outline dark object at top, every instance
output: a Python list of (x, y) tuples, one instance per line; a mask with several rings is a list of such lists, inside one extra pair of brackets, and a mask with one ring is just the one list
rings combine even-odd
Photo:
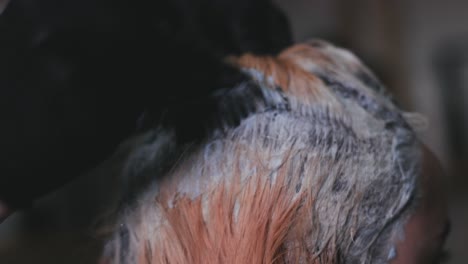
[[(241, 72), (223, 63), (224, 55), (248, 52), (273, 54), (292, 43), (287, 18), (268, 0), (165, 0), (161, 1), (55, 0), (34, 1), (18, 0), (11, 2), (0, 18), (0, 108), (2, 127), (0, 134), (0, 199), (15, 207), (24, 207), (36, 198), (56, 188), (103, 161), (121, 141), (142, 128), (151, 127), (151, 120), (161, 118), (163, 111), (167, 113), (164, 123), (175, 128), (179, 141), (186, 142), (203, 138), (207, 119), (215, 114), (220, 108), (214, 93), (224, 91), (247, 79)], [(142, 124), (136, 124), (144, 112), (145, 116)]]

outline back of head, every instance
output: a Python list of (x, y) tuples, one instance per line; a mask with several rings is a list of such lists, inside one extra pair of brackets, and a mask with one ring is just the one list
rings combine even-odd
[[(134, 151), (127, 164), (128, 178), (145, 176), (155, 179), (138, 197), (121, 212), (116, 222), (120, 226), (106, 246), (106, 258), (117, 263), (386, 263), (394, 254), (393, 240), (402, 230), (402, 224), (410, 213), (419, 194), (417, 185), (420, 163), (418, 142), (407, 119), (386, 94), (383, 87), (355, 56), (320, 40), (294, 46), (275, 57), (260, 57), (248, 54), (238, 58), (229, 58), (228, 62), (240, 68), (251, 77), (251, 83), (241, 83), (232, 91), (248, 98), (254, 88), (261, 94), (255, 112), (234, 128), (221, 124), (204, 142), (186, 148), (167, 164), (167, 160), (163, 158), (174, 145), (171, 132), (159, 130), (152, 133), (151, 139)], [(235, 110), (248, 111), (241, 100), (237, 100)]]

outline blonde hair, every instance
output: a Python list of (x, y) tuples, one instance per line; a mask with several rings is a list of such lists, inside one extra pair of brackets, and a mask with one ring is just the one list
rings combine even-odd
[(160, 159), (174, 144), (172, 132), (158, 130), (151, 132), (151, 140), (136, 149), (128, 161), (127, 178), (137, 178), (144, 174), (154, 179), (134, 202), (128, 204), (120, 213), (116, 223), (118, 227), (107, 244), (104, 257), (114, 263), (385, 263), (394, 255), (393, 237), (399, 232), (418, 195), (417, 183), (419, 171), (419, 146), (413, 131), (401, 112), (391, 101), (377, 80), (354, 55), (324, 42), (316, 41), (294, 46), (275, 57), (259, 57), (248, 54), (238, 58), (228, 58), (228, 62), (238, 67), (251, 77), (255, 86), (240, 84), (234, 89), (259, 89), (264, 97), (258, 103), (257, 110), (236, 127), (222, 126), (203, 142), (177, 153), (176, 162), (170, 161), (170, 171), (160, 172), (157, 167), (163, 165)]

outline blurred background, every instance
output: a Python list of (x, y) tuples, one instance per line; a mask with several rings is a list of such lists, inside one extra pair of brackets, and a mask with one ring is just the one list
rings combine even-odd
[[(449, 183), (450, 211), (452, 222), (452, 231), (447, 247), (452, 254), (448, 263), (457, 264), (468, 263), (468, 247), (465, 241), (468, 236), (468, 1), (462, 0), (354, 0), (276, 0), (277, 4), (286, 12), (290, 20), (295, 40), (299, 41), (311, 38), (322, 38), (354, 51), (383, 81), (401, 104), (404, 109), (421, 113), (428, 118), (428, 127), (420, 135), (444, 164)], [(89, 263), (99, 252), (99, 240), (88, 227), (94, 223), (92, 218), (107, 205), (103, 193), (111, 188), (105, 178), (96, 183), (89, 174), (42, 199), (34, 209), (16, 214), (0, 226), (0, 263)]]

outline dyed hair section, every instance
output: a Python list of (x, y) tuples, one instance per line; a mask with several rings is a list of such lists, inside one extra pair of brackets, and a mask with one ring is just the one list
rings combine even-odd
[[(205, 141), (170, 153), (178, 153), (176, 159), (161, 161), (161, 157), (171, 149), (176, 149), (169, 132), (156, 131), (152, 140), (135, 149), (133, 157), (152, 157), (137, 165), (138, 170), (127, 170), (126, 179), (153, 178), (153, 182), (122, 210), (116, 220), (116, 230), (106, 246), (105, 257), (115, 263), (386, 263), (392, 255), (394, 237), (400, 234), (403, 224), (417, 203), (420, 166), (419, 145), (411, 125), (369, 70), (352, 54), (323, 42), (315, 42), (297, 45), (274, 57), (243, 56), (239, 58), (229, 58), (228, 62), (240, 68), (250, 76), (254, 85), (239, 84), (234, 90), (242, 95), (246, 88), (257, 89), (263, 95), (254, 112), (235, 127), (221, 125)], [(170, 162), (168, 171), (157, 170), (166, 162)], [(136, 159), (130, 157), (128, 167), (132, 168)], [(236, 102), (241, 108), (243, 99)]]

